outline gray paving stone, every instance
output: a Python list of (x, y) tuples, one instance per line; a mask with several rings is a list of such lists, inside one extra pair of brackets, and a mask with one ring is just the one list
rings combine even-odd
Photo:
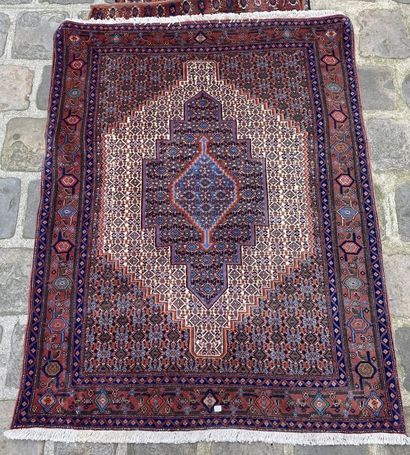
[(405, 77), (405, 78), (402, 85), (402, 90), (404, 99), (409, 107), (410, 105), (410, 74)]
[(8, 32), (10, 25), (10, 19), (8, 15), (3, 13), (0, 13), (0, 57), (3, 55), (7, 38)]
[(375, 199), (377, 210), (378, 219), (381, 239), (385, 239), (386, 221), (386, 215), (384, 212), (383, 206), (384, 196), (383, 192), (380, 186), (376, 184), (375, 187)]
[(369, 455), (369, 446), (295, 446), (295, 455)]
[(401, 378), (401, 385), (408, 391), (410, 391), (410, 348), (409, 350), (410, 342), (410, 327), (400, 327), (395, 332), (395, 339), (396, 349), (400, 365), (401, 365), (404, 370), (404, 378)]
[(398, 223), (398, 229), (400, 238), (404, 241), (410, 242), (410, 182), (405, 182), (396, 189), (395, 198), (396, 211)]
[(283, 445), (270, 444), (258, 443), (247, 444), (241, 443), (211, 443), (210, 448), (210, 455), (268, 455), (283, 455), (285, 452), (285, 446)]
[(88, 10), (79, 11), (77, 14), (77, 17), (80, 19), (85, 20), (89, 18), (90, 9), (86, 9)]
[(115, 448), (113, 444), (85, 443), (59, 443), (54, 444), (54, 455), (115, 455)]
[(20, 171), (39, 171), (43, 163), (45, 152), (45, 139), (46, 119), (32, 118), (13, 118), (7, 123), (6, 135), (3, 146), (1, 158), (2, 169)]
[(376, 10), (366, 10), (363, 14), (359, 14), (360, 31), (359, 36), (359, 46), (361, 54), (365, 56), (376, 56), (390, 58), (405, 58), (410, 56), (410, 40), (403, 15), (397, 11), (374, 9)]
[(19, 205), (21, 184), (19, 179), (13, 178), (0, 178), (0, 238), (11, 238), (14, 234), (15, 231)]
[(23, 110), (28, 108), (29, 104), (29, 96), (32, 90), (33, 73), (29, 68), (15, 65), (0, 65), (0, 111), (15, 110)]
[(31, 249), (3, 248), (0, 251), (0, 314), (23, 314), (27, 313), (28, 303), (28, 293), (32, 262), (32, 253)]
[[(404, 406), (404, 411), (405, 421), (407, 425), (407, 435), (409, 435), (408, 426), (408, 425), (410, 422), (410, 406)], [(409, 448), (410, 450), (410, 447), (408, 447)]]
[(68, 15), (66, 12), (38, 11), (23, 12), (18, 16), (12, 51), (13, 58), (38, 59), (51, 59), (53, 43), (53, 35), (58, 26)]
[[(409, 4), (410, 2), (410, 0), (393, 0), (399, 3)], [(410, 450), (409, 448), (409, 452), (410, 454)]]
[(171, 444), (127, 444), (127, 455), (196, 455), (197, 449), (197, 444), (177, 444), (179, 445)]
[(6, 439), (3, 434), (3, 430), (9, 429), (14, 411), (15, 401), (0, 401), (0, 455), (41, 455), (43, 451), (44, 442), (24, 441)]
[(38, 89), (36, 97), (36, 103), (38, 108), (42, 110), (47, 110), (48, 108), (49, 91), (50, 87), (51, 73), (51, 67), (52, 66), (48, 65), (43, 68), (41, 82)]
[(11, 339), (10, 348), (10, 352), (7, 364), (7, 371), (5, 383), (6, 387), (13, 388), (19, 388), (20, 384), (22, 367), (23, 357), (23, 349), (25, 333), (25, 328), (26, 326), (17, 322), (13, 330)]
[(0, 0), (0, 5), (17, 5), (30, 3), (33, 1), (31, 0)]
[(410, 288), (410, 255), (404, 255), (399, 254), (395, 255), (384, 255), (383, 259), (388, 294), (389, 298), (389, 307), (392, 314), (396, 316), (410, 317), (410, 306), (409, 302)]
[(389, 445), (381, 446), (383, 445), (378, 445), (375, 451), (375, 455), (409, 455), (410, 453), (410, 447), (408, 446), (396, 445)]
[(392, 73), (390, 69), (386, 67), (365, 66), (359, 68), (360, 86), (363, 102), (363, 106), (365, 110), (391, 110), (395, 108), (396, 100)]
[(403, 121), (397, 121), (390, 119), (377, 119), (373, 118), (367, 120), (366, 124), (371, 147), (370, 154), (374, 170), (401, 170), (410, 168), (410, 128), (409, 124)]
[(40, 190), (41, 186), (39, 181), (40, 180), (29, 182), (28, 190), (26, 212), (23, 233), (23, 237), (33, 239), (35, 235), (37, 216), (38, 209), (40, 198)]

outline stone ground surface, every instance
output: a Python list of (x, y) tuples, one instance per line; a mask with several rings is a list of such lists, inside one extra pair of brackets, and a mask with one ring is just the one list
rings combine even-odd
[[(90, 0), (0, 0), (0, 255), (0, 428), (8, 428), (19, 383), (24, 329), (26, 320), (29, 276), (31, 265), (35, 220), (39, 197), (39, 179), (44, 147), (43, 133), (45, 125), (51, 57), (52, 35), (58, 24), (65, 18), (85, 17)], [(410, 410), (410, 33), (410, 0), (312, 0), (312, 9), (331, 9), (346, 12), (354, 22), (356, 33), (356, 46), (367, 127), (372, 149), (373, 172), (382, 231), (385, 264), (404, 403)], [(126, 445), (39, 443), (7, 441), (0, 434), (0, 455), (139, 455), (144, 454), (215, 455), (219, 454), (258, 455), (402, 455), (410, 453), (410, 448), (382, 446), (344, 447), (307, 447), (287, 445), (241, 444), (153, 445), (148, 446)]]

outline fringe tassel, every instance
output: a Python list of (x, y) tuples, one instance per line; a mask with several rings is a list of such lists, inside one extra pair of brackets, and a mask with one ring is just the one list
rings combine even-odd
[(301, 445), (355, 445), (372, 444), (395, 445), (410, 445), (410, 437), (401, 434), (379, 433), (348, 434), (340, 433), (310, 433), (254, 431), (235, 429), (190, 430), (172, 431), (106, 430), (92, 430), (33, 428), (25, 428), (23, 429), (14, 429), (4, 432), (5, 437), (12, 439), (35, 440), (45, 440), (63, 442), (125, 443), (162, 443), (175, 444), (205, 442), (236, 442), (249, 443), (256, 442)]
[(194, 22), (215, 22), (228, 20), (232, 21), (274, 19), (288, 19), (292, 18), (296, 19), (305, 18), (320, 18), (330, 16), (340, 15), (344, 16), (343, 12), (329, 10), (311, 11), (298, 11), (292, 10), (290, 11), (256, 12), (248, 13), (225, 13), (202, 15), (189, 15), (165, 17), (139, 17), (127, 19), (122, 18), (106, 19), (87, 19), (83, 20), (79, 19), (75, 20), (69, 19), (66, 22), (84, 24), (118, 24), (122, 23), (137, 24), (168, 24)]

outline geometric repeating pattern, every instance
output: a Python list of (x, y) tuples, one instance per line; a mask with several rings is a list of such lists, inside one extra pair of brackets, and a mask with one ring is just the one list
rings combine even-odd
[[(159, 298), (184, 326), (191, 327), (194, 336), (193, 353), (202, 356), (221, 356), (226, 350), (226, 332), (232, 321), (240, 319), (266, 290), (300, 260), (305, 259), (313, 244), (312, 210), (309, 193), (304, 190), (308, 185), (308, 160), (306, 134), (289, 121), (280, 119), (280, 115), (249, 99), (217, 78), (216, 62), (192, 61), (186, 63), (187, 79), (144, 106), (143, 110), (136, 111), (123, 123), (104, 136), (104, 169), (103, 174), (105, 191), (99, 225), (101, 230), (100, 240), (102, 252), (127, 273), (132, 276)], [(177, 264), (167, 267), (163, 266), (170, 262), (168, 249), (156, 248), (154, 230), (140, 229), (142, 209), (141, 205), (143, 186), (139, 174), (133, 171), (142, 167), (143, 159), (154, 159), (158, 140), (167, 140), (169, 120), (178, 117), (183, 118), (184, 102), (197, 95), (198, 90), (203, 90), (213, 98), (220, 101), (226, 117), (237, 119), (238, 137), (249, 140), (252, 147), (252, 158), (266, 160), (266, 175), (269, 204), (269, 226), (257, 225), (255, 232), (256, 245), (242, 246), (242, 264), (229, 266), (227, 278), (228, 287), (215, 305), (209, 308), (187, 289), (185, 267)], [(217, 322), (212, 326), (204, 322), (211, 318)], [(125, 187), (125, 195), (117, 190)], [(293, 166), (296, 160), (301, 167)], [(137, 257), (133, 251), (141, 251)], [(134, 194), (132, 199), (126, 194)], [(152, 117), (157, 120), (152, 124)], [(251, 124), (247, 119), (253, 119)]]

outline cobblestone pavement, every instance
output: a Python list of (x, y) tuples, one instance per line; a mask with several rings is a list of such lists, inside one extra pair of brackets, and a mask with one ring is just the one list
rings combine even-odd
[[(28, 291), (36, 213), (39, 200), (39, 174), (44, 151), (44, 132), (50, 74), (52, 35), (57, 26), (65, 17), (86, 18), (88, 4), (94, 0), (0, 0), (0, 275), (0, 428), (8, 427), (13, 409), (19, 381), (24, 330), (26, 319)], [(312, 0), (312, 9), (335, 9), (347, 13), (354, 22), (356, 33), (356, 45), (367, 126), (372, 148), (372, 161), (378, 208), (382, 229), (385, 265), (399, 366), (405, 405), (410, 409), (410, 60), (410, 0), (374, 0), (360, 1)], [(410, 448), (394, 446), (330, 447), (312, 447), (254, 444), (237, 444), (149, 445), (73, 444), (6, 441), (0, 434), (0, 455), (140, 455), (144, 454), (215, 455), (219, 454), (256, 455), (410, 455)]]

